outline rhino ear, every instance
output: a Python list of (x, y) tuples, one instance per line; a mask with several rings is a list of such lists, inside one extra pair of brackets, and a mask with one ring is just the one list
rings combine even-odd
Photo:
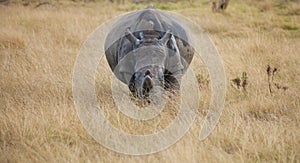
[(141, 40), (135, 37), (132, 33), (128, 27), (125, 33), (126, 38), (132, 43), (136, 45), (139, 45), (141, 41)]
[(160, 42), (164, 45), (166, 45), (166, 44), (169, 40), (172, 35), (170, 32), (170, 30), (167, 30), (163, 37), (158, 41)]

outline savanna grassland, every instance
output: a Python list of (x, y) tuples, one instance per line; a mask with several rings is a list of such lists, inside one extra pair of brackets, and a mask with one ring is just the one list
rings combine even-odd
[[(190, 19), (206, 31), (214, 42), (223, 60), (226, 76), (226, 99), (224, 109), (218, 125), (208, 138), (203, 141), (198, 140), (199, 127), (208, 108), (208, 100), (210, 95), (209, 78), (195, 68), (200, 90), (207, 102), (200, 101), (199, 115), (189, 132), (179, 141), (168, 149), (158, 153), (144, 156), (132, 156), (116, 153), (98, 144), (86, 131), (81, 124), (76, 112), (72, 95), (72, 74), (75, 61), (81, 46), (88, 36), (92, 32), (101, 24), (117, 15), (134, 10), (144, 8), (148, 4), (140, 4), (136, 5), (128, 2), (124, 4), (113, 4), (108, 1), (104, 2), (89, 2), (53, 1), (51, 5), (45, 5), (35, 8), (38, 3), (34, 1), (28, 3), (15, 1), (5, 4), (0, 4), (0, 135), (0, 162), (300, 162), (300, 27), (300, 1), (270, 0), (232, 0), (228, 8), (223, 12), (212, 13), (211, 5), (199, 0), (192, 0), (175, 3), (153, 3), (158, 8), (179, 13)], [(165, 125), (158, 121), (147, 123), (113, 120), (120, 117), (115, 110), (107, 113), (111, 121), (128, 132), (133, 131), (137, 125), (144, 125), (142, 129), (147, 129), (147, 125), (159, 129)], [(98, 93), (107, 108), (114, 107), (109, 93), (110, 85), (109, 81), (104, 81), (97, 87)], [(109, 74), (110, 70), (106, 66), (101, 73)], [(240, 79), (241, 87), (237, 88)], [(241, 75), (246, 73), (247, 79)], [(247, 81), (243, 88), (243, 81)], [(269, 64), (269, 76), (267, 70)]]

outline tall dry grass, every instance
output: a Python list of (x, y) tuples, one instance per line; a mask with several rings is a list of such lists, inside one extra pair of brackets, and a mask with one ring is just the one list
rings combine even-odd
[[(174, 145), (166, 150), (155, 154), (144, 156), (129, 156), (113, 152), (98, 144), (83, 128), (77, 116), (72, 99), (72, 71), (76, 57), (82, 43), (93, 30), (102, 23), (116, 15), (134, 9), (145, 7), (126, 3), (123, 7), (105, 2), (89, 3), (64, 1), (57, 3), (58, 9), (45, 6), (33, 9), (34, 3), (26, 7), (17, 4), (11, 4), (7, 6), (0, 6), (0, 109), (0, 162), (39, 162), (43, 161), (56, 162), (89, 162), (181, 162), (185, 161), (194, 162), (300, 162), (300, 108), (299, 69), (300, 25), (299, 6), (298, 2), (292, 2), (264, 0), (265, 1), (232, 1), (226, 12), (213, 14), (210, 7), (199, 1), (195, 1), (164, 4), (154, 4), (159, 7), (181, 13), (192, 20), (208, 32), (219, 50), (225, 66), (227, 79), (227, 90), (225, 107), (219, 123), (213, 133), (204, 141), (200, 142), (198, 138), (199, 127), (202, 122), (201, 116), (206, 115), (210, 92), (209, 85), (202, 85), (201, 90), (204, 98), (199, 109), (199, 116), (187, 135)], [(147, 132), (163, 127), (165, 122), (154, 121), (149, 123), (132, 122), (123, 118), (124, 124), (117, 120), (119, 113), (115, 110), (106, 114), (114, 124), (128, 131), (139, 129), (139, 125), (147, 125), (153, 128)], [(286, 91), (274, 87), (273, 95), (269, 94), (266, 68), (268, 64), (281, 70), (274, 77), (275, 82), (289, 87)], [(100, 82), (98, 96), (103, 98), (99, 101), (109, 108), (114, 106), (110, 101), (109, 90), (110, 86), (108, 81)], [(231, 80), (241, 75), (245, 71), (248, 75), (247, 91), (239, 90), (232, 86)], [(206, 73), (201, 67), (196, 73), (201, 80), (201, 75)], [(108, 66), (99, 73), (109, 73)], [(196, 63), (194, 68), (198, 70)]]

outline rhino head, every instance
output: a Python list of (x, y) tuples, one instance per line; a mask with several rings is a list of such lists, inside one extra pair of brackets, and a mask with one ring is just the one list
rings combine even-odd
[(132, 77), (129, 83), (129, 89), (133, 94), (135, 96), (141, 98), (145, 98), (149, 97), (150, 93), (150, 92), (154, 87), (158, 87), (163, 88), (164, 86), (164, 80), (163, 67), (152, 65), (148, 65), (150, 66), (146, 66), (136, 71)]
[(140, 32), (140, 40), (132, 34), (128, 28), (126, 34), (126, 38), (133, 44), (134, 48), (133, 53), (135, 62), (134, 63), (134, 71), (128, 85), (129, 89), (135, 97), (144, 98), (149, 97), (151, 91), (155, 88), (164, 89), (165, 83), (165, 74), (166, 70), (165, 65), (168, 58), (168, 51), (167, 44), (169, 40), (173, 37), (169, 30), (160, 38), (152, 37), (154, 38), (143, 36), (146, 33)]

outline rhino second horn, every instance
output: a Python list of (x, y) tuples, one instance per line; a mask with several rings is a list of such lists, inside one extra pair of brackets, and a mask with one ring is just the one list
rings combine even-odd
[(159, 40), (162, 44), (166, 44), (169, 40), (172, 34), (171, 35), (170, 30), (167, 30), (163, 37)]
[(126, 37), (128, 40), (136, 45), (139, 45), (141, 41), (142, 40), (140, 40), (133, 35), (129, 28), (128, 27), (125, 33)]

